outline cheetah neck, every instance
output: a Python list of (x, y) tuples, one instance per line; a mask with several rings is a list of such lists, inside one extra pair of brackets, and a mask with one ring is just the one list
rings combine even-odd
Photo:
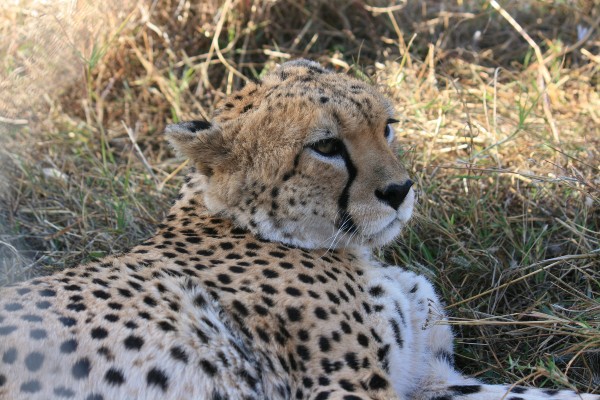
[[(305, 225), (299, 224), (297, 220), (289, 220), (280, 215), (275, 217), (260, 209), (252, 213), (245, 212), (243, 208), (225, 204), (209, 195), (208, 177), (193, 172), (185, 177), (185, 183), (180, 192), (177, 200), (171, 209), (168, 218), (176, 219), (188, 224), (189, 217), (214, 217), (228, 220), (237, 227), (249, 231), (256, 237), (267, 241), (308, 250), (314, 250), (318, 253), (324, 253), (333, 249), (345, 249), (368, 258), (372, 255), (372, 248), (351, 240), (354, 235), (343, 232), (332, 226), (324, 226), (316, 233), (314, 229), (307, 229)], [(305, 224), (312, 224), (311, 228), (319, 222), (313, 220)]]

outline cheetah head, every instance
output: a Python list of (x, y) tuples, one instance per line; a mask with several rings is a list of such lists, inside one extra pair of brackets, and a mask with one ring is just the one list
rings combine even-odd
[(393, 241), (411, 216), (415, 195), (406, 171), (396, 156), (393, 131), (390, 125), (395, 122), (391, 104), (370, 85), (347, 76), (331, 72), (311, 61), (298, 60), (283, 64), (259, 83), (250, 83), (219, 104), (211, 122), (187, 122), (169, 126), (166, 130), (171, 144), (194, 164), (193, 174), (202, 185), (194, 188), (211, 214), (223, 214), (263, 238), (306, 248), (377, 247)]

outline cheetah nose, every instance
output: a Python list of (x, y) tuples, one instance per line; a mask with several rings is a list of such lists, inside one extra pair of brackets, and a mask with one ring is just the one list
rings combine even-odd
[(395, 184), (397, 183), (390, 184), (382, 190), (377, 189), (375, 192), (376, 197), (393, 208), (395, 210), (397, 210), (404, 200), (409, 192), (414, 182), (409, 179), (402, 184)]

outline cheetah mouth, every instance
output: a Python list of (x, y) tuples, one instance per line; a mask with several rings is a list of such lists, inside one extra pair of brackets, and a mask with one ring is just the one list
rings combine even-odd
[(384, 226), (377, 230), (373, 232), (365, 233), (364, 232), (362, 236), (369, 240), (369, 239), (373, 239), (377, 238), (381, 236), (386, 236), (389, 231), (399, 229), (397, 228), (402, 228), (404, 224), (402, 222), (398, 217), (394, 217), (390, 222), (384, 224)]
[(406, 226), (412, 215), (413, 208), (414, 206), (415, 194), (413, 190), (411, 190), (405, 201), (396, 212), (380, 219), (366, 224), (360, 229), (361, 235), (367, 243), (379, 244), (383, 243), (384, 244), (394, 240), (399, 234), (402, 229)]
[(399, 218), (394, 218), (394, 219), (376, 232), (367, 235), (365, 234), (361, 235), (362, 237), (362, 242), (370, 247), (374, 247), (383, 246), (387, 244), (392, 242), (400, 233), (405, 224)]

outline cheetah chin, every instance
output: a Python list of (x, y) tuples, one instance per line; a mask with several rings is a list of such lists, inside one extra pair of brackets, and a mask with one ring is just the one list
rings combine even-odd
[(166, 133), (174, 148), (193, 165), (175, 203), (152, 237), (125, 253), (3, 288), (0, 292), (0, 400), (82, 399), (87, 400), (226, 400), (503, 400), (600, 400), (600, 396), (576, 393), (566, 390), (541, 390), (512, 385), (487, 385), (459, 373), (453, 363), (453, 337), (441, 302), (430, 281), (401, 267), (382, 263), (370, 255), (372, 249), (393, 241), (411, 217), (416, 191), (398, 155), (393, 126), (399, 123), (388, 100), (373, 87), (304, 59), (285, 64), (219, 103), (212, 121), (193, 121), (170, 126)]

